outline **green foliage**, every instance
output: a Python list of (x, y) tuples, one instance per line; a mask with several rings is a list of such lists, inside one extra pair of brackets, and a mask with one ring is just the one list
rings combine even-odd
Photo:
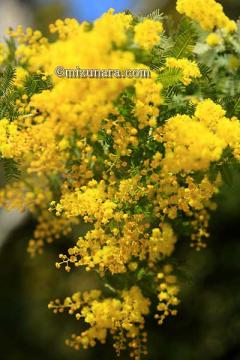
[(168, 53), (168, 56), (171, 56), (177, 58), (191, 57), (195, 46), (197, 41), (197, 34), (195, 26), (192, 22), (187, 19), (185, 19), (180, 23), (179, 27), (173, 46)]
[(15, 75), (15, 68), (13, 67), (9, 64), (10, 65), (7, 65), (4, 71), (1, 75), (0, 82), (0, 118), (6, 117), (12, 120), (17, 117), (17, 112), (14, 102), (15, 104), (16, 97), (16, 93), (13, 86)]
[(41, 74), (36, 74), (35, 72), (35, 74), (27, 76), (27, 77), (25, 80), (24, 85), (25, 91), (28, 96), (32, 96), (34, 94), (39, 93), (45, 90), (53, 88), (52, 87), (52, 83), (50, 77), (48, 77), (45, 81), (42, 77), (44, 76)]
[(7, 65), (7, 66), (1, 77), (1, 83), (0, 85), (1, 93), (0, 95), (2, 96), (10, 90), (11, 90), (13, 86), (13, 82), (15, 77), (15, 70), (11, 65)]
[(161, 11), (160, 9), (156, 9), (156, 10), (147, 15), (146, 17), (155, 21), (160, 21), (160, 22), (164, 19), (164, 15)]
[(238, 95), (236, 96), (229, 96), (223, 97), (220, 101), (220, 103), (224, 108), (227, 112), (227, 114), (229, 117), (233, 116), (237, 116), (237, 118), (240, 114), (240, 96)]
[(15, 160), (11, 159), (4, 158), (0, 158), (0, 163), (2, 166), (3, 167), (5, 180), (8, 182), (12, 180), (15, 180), (19, 178), (21, 174), (21, 171), (19, 170), (19, 166), (16, 162)]
[(182, 77), (182, 71), (176, 68), (167, 68), (167, 69), (159, 73), (158, 78), (159, 82), (163, 85), (164, 88), (167, 88), (172, 86), (176, 84), (181, 81)]

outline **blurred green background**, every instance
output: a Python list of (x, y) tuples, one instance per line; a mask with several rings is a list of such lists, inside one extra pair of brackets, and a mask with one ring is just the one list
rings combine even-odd
[[(169, 320), (160, 328), (155, 321), (148, 319), (147, 326), (149, 333), (149, 360), (240, 360), (240, 173), (236, 173), (232, 184), (224, 187), (218, 199), (219, 209), (212, 217), (211, 226), (212, 236), (206, 250), (199, 252), (192, 250), (187, 242), (179, 243), (176, 252), (176, 261), (180, 270), (184, 275), (181, 280), (181, 303), (178, 316)], [(43, 255), (30, 260), (26, 251), (27, 243), (32, 234), (34, 223), (31, 219), (18, 219), (19, 225), (13, 229), (13, 215), (6, 215), (1, 222), (2, 213), (0, 213), (0, 223), (8, 222), (8, 230), (1, 224), (0, 229), (1, 236), (0, 259), (0, 360), (111, 360), (116, 358), (111, 346), (111, 341), (105, 346), (98, 346), (92, 350), (76, 352), (64, 345), (64, 339), (75, 331), (80, 333), (79, 323), (67, 315), (53, 315), (46, 306), (51, 299), (66, 296), (78, 290), (93, 288), (98, 280), (92, 275), (87, 275), (78, 270), (70, 274), (55, 269), (56, 254), (68, 248), (66, 240), (49, 246)], [(158, 0), (140, 1), (101, 0), (93, 1), (88, 0), (72, 1), (0, 1), (0, 20), (1, 28), (19, 23), (30, 24), (46, 32), (48, 23), (66, 16), (74, 16), (80, 19), (93, 19), (110, 7), (114, 7), (120, 10), (128, 8), (137, 13), (146, 14), (157, 8), (175, 16), (175, 1)], [(222, 2), (228, 15), (236, 19), (240, 14), (240, 0), (227, 0)], [(123, 354), (122, 359), (128, 359), (127, 355)]]

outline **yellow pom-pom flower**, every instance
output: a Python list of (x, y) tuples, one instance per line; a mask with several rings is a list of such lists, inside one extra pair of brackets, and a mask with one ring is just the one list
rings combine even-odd
[(155, 21), (150, 19), (146, 19), (143, 21), (136, 25), (134, 30), (135, 32), (134, 40), (139, 46), (146, 50), (150, 50), (156, 45), (160, 42), (160, 34), (162, 33), (163, 29), (162, 23), (158, 21)]
[(234, 32), (237, 28), (236, 23), (228, 18), (224, 13), (222, 5), (214, 0), (177, 0), (177, 11), (182, 14), (186, 15), (192, 19), (198, 21), (201, 26), (204, 30), (209, 30), (211, 31), (215, 28), (224, 29), (229, 32)]

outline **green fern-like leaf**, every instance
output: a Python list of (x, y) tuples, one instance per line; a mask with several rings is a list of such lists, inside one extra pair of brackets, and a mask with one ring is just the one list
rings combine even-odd
[(235, 116), (239, 116), (240, 114), (240, 96), (234, 96), (236, 97), (229, 96), (225, 97), (225, 96), (221, 99), (220, 100), (220, 104), (227, 112), (227, 116), (230, 117)]
[(164, 15), (161, 11), (160, 9), (156, 9), (156, 10), (147, 15), (146, 17), (155, 21), (160, 21), (160, 22), (164, 19)]
[(196, 44), (197, 38), (195, 27), (191, 21), (184, 19), (180, 25), (179, 28), (178, 34), (177, 34), (175, 42), (173, 46), (170, 50), (167, 56), (171, 56), (176, 58), (180, 58), (192, 56), (193, 50)]
[(6, 116), (9, 120), (13, 120), (17, 115), (17, 110), (15, 105), (15, 101), (17, 97), (17, 94), (14, 88), (13, 84), (15, 76), (15, 69), (12, 65), (8, 65), (2, 74), (0, 80), (0, 119)]
[(152, 61), (151, 66), (154, 68), (160, 68), (164, 66), (166, 62), (166, 58), (170, 57), (181, 58), (187, 57), (188, 58), (193, 56), (193, 51), (197, 41), (197, 37), (195, 28), (192, 22), (186, 19), (180, 24), (178, 32), (176, 36), (173, 40), (169, 38), (165, 35), (162, 36), (160, 45), (154, 48), (152, 54)]
[(232, 116), (235, 115), (235, 116), (239, 116), (240, 114), (240, 96), (239, 96), (235, 98), (235, 102), (233, 107)]
[(8, 48), (8, 52), (7, 61), (6, 59), (7, 64), (12, 64), (14, 66), (18, 65), (17, 64), (17, 60), (15, 55), (16, 51), (16, 43), (14, 39), (12, 38), (5, 38), (4, 40)]
[(12, 89), (13, 83), (15, 76), (15, 68), (10, 65), (8, 65), (5, 70), (2, 74), (1, 78), (0, 79), (0, 96), (4, 96), (4, 94), (5, 94)]
[(174, 85), (170, 86), (163, 91), (162, 94), (162, 95), (164, 99), (164, 104), (168, 106), (169, 107), (173, 107), (170, 105), (176, 105), (175, 101), (172, 100), (178, 96), (178, 94), (184, 94), (185, 92), (185, 88), (183, 84), (184, 83), (179, 82)]
[(1, 157), (0, 162), (2, 165), (4, 172), (4, 176), (7, 182), (18, 179), (20, 177), (21, 173), (18, 166), (17, 162), (12, 159), (2, 158)]
[(51, 89), (52, 85), (50, 78), (46, 79), (48, 80), (43, 80), (41, 74), (32, 74), (34, 75), (30, 75), (25, 79), (24, 86), (25, 90), (28, 96), (30, 97), (34, 94), (42, 92), (44, 90)]
[(182, 79), (182, 71), (176, 68), (168, 68), (164, 71), (159, 73), (158, 78), (159, 82), (160, 81), (164, 88), (167, 88), (176, 84)]
[(154, 47), (152, 51), (152, 58), (150, 66), (154, 69), (159, 70), (159, 68), (164, 67), (165, 65), (166, 59), (168, 56), (170, 52), (170, 49), (172, 49), (174, 43), (171, 38), (170, 38), (163, 34), (161, 37), (161, 41), (159, 45)]
[(200, 70), (202, 77), (202, 78), (204, 77), (208, 79), (210, 78), (212, 70), (211, 72), (211, 69), (205, 64), (199, 63), (198, 66)]

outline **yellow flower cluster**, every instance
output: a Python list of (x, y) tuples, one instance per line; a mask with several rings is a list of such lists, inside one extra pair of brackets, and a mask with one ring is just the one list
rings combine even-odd
[(163, 32), (163, 27), (161, 23), (150, 19), (146, 19), (141, 22), (135, 26), (135, 34), (134, 39), (137, 44), (141, 47), (146, 50), (150, 50), (156, 45), (159, 43), (159, 34)]
[(63, 210), (67, 218), (73, 217), (80, 216), (87, 222), (91, 222), (95, 219), (97, 214), (97, 221), (101, 224), (107, 224), (113, 216), (114, 210), (117, 206), (115, 203), (106, 198), (105, 189), (105, 184), (103, 180), (98, 184), (94, 179), (88, 183), (88, 186), (84, 186), (79, 189), (76, 189), (74, 193), (71, 192), (64, 195), (59, 204), (56, 205), (56, 212), (59, 216)]
[(148, 243), (149, 249), (149, 259), (150, 265), (155, 263), (157, 260), (161, 258), (161, 256), (170, 256), (174, 250), (174, 246), (176, 242), (176, 237), (174, 234), (172, 229), (169, 224), (165, 223), (162, 225), (162, 229), (157, 228), (153, 228), (151, 236)]
[(75, 315), (77, 320), (83, 319), (85, 323), (89, 324), (89, 329), (85, 330), (79, 335), (72, 335), (71, 339), (67, 340), (66, 344), (77, 349), (81, 347), (85, 349), (95, 346), (97, 341), (104, 344), (109, 331), (115, 338), (114, 346), (118, 354), (123, 350), (130, 347), (130, 356), (137, 360), (140, 360), (142, 354), (146, 354), (146, 334), (143, 330), (144, 326), (144, 315), (149, 314), (150, 300), (144, 297), (140, 289), (136, 285), (128, 290), (124, 290), (115, 297), (107, 298), (102, 297), (101, 291), (95, 290), (83, 293), (76, 293), (71, 297), (66, 298), (62, 304), (57, 300), (49, 304), (49, 308), (56, 312), (62, 312), (66, 309), (71, 315)]
[(25, 139), (23, 138), (18, 130), (17, 126), (9, 121), (9, 120), (5, 118), (0, 120), (0, 151), (3, 157), (9, 158), (13, 157), (15, 158), (19, 158), (22, 154), (25, 148)]
[[(95, 229), (89, 231), (84, 237), (80, 237), (75, 246), (68, 250), (69, 255), (61, 256), (62, 261), (57, 263), (56, 266), (59, 267), (63, 264), (70, 269), (69, 265), (73, 264), (78, 267), (81, 266), (85, 266), (87, 271), (97, 267), (100, 275), (103, 276), (105, 271), (108, 270), (113, 274), (123, 273), (127, 271), (127, 266), (132, 260), (134, 256), (143, 259), (147, 258), (149, 251), (148, 236), (147, 234), (143, 234), (149, 226), (144, 220), (144, 216), (140, 215), (129, 216), (121, 212), (117, 212), (111, 221), (115, 224), (109, 235), (107, 229), (101, 228), (95, 222)], [(121, 222), (124, 229), (120, 230)]]
[(159, 303), (157, 309), (160, 314), (156, 314), (155, 317), (160, 325), (161, 325), (167, 316), (171, 315), (176, 316), (178, 311), (174, 308), (179, 304), (179, 300), (177, 297), (179, 290), (176, 284), (177, 278), (172, 274), (172, 270), (173, 270), (171, 265), (165, 265), (162, 272), (157, 274), (158, 284), (158, 297)]
[(8, 210), (18, 209), (22, 212), (28, 210), (32, 213), (36, 213), (38, 209), (46, 209), (47, 204), (52, 198), (52, 193), (47, 182), (44, 178), (35, 179), (31, 178), (28, 182), (21, 180), (17, 180), (10, 184), (7, 184), (0, 192), (0, 204)]
[(214, 33), (210, 33), (207, 37), (206, 41), (209, 46), (213, 47), (218, 45), (222, 43), (222, 38), (217, 34), (213, 32)]
[[(117, 14), (113, 15), (112, 9), (94, 23), (94, 28), (90, 31), (87, 23), (79, 24), (73, 20), (57, 21), (51, 30), (56, 31), (60, 34), (60, 38), (57, 42), (51, 43), (46, 42), (42, 43), (39, 39), (31, 39), (30, 43), (22, 44), (18, 49), (17, 53), (20, 63), (24, 63), (28, 61), (32, 70), (39, 70), (40, 67), (45, 74), (53, 75), (56, 67), (60, 65), (59, 62), (61, 58), (61, 66), (68, 68), (75, 68), (79, 66), (84, 69), (119, 69), (119, 70), (140, 68), (142, 66), (135, 62), (133, 53), (129, 51), (122, 51), (112, 45), (122, 46), (126, 40), (126, 34), (132, 20), (132, 15)], [(121, 92), (126, 87), (134, 83), (133, 79), (93, 79), (60, 79), (56, 76), (53, 77), (55, 85), (52, 91), (47, 90), (33, 96), (31, 100), (31, 106), (36, 109), (40, 108), (43, 114), (47, 113), (49, 122), (54, 126), (57, 121), (59, 125), (55, 127), (55, 131), (62, 135), (67, 136), (71, 134), (73, 130), (97, 132), (100, 124), (100, 119), (104, 119), (110, 112), (114, 112), (112, 102)], [(67, 117), (64, 115), (68, 113)]]
[[(67, 310), (79, 320), (83, 319), (90, 327), (79, 335), (74, 335), (67, 343), (77, 349), (94, 346), (97, 341), (104, 343), (109, 332), (113, 335), (117, 352), (130, 347), (131, 356), (137, 360), (146, 352), (145, 345), (144, 318), (150, 311), (150, 296), (143, 291), (145, 278), (151, 279), (155, 297), (158, 302), (156, 318), (160, 325), (166, 317), (177, 313), (175, 307), (179, 304), (177, 282), (170, 266), (163, 265), (173, 254), (178, 237), (179, 219), (184, 219), (191, 232), (189, 238), (197, 249), (204, 247), (204, 239), (209, 237), (208, 229), (209, 211), (215, 208), (214, 197), (221, 183), (221, 175), (217, 169), (215, 176), (209, 176), (213, 165), (221, 165), (224, 153), (229, 152), (231, 157), (240, 160), (240, 123), (236, 117), (228, 117), (223, 107), (197, 93), (188, 96), (183, 92), (172, 99), (173, 103), (169, 104), (166, 100), (173, 89), (159, 80), (157, 72), (151, 71), (152, 77), (147, 79), (113, 78), (96, 79), (92, 78), (72, 79), (60, 78), (54, 75), (55, 67), (61, 65), (66, 68), (101, 69), (144, 69), (149, 70), (153, 67), (150, 59), (157, 48), (163, 28), (160, 22), (149, 19), (138, 22), (129, 13), (114, 14), (112, 9), (92, 24), (86, 22), (79, 24), (75, 19), (58, 20), (49, 29), (57, 38), (50, 42), (37, 31), (18, 29), (9, 33), (17, 44), (16, 57), (18, 65), (12, 91), (17, 94), (11, 104), (16, 110), (16, 117), (4, 115), (0, 122), (0, 154), (2, 158), (16, 161), (20, 171), (20, 177), (0, 190), (0, 204), (8, 209), (18, 208), (22, 211), (28, 210), (38, 222), (27, 250), (32, 254), (43, 252), (43, 245), (63, 236), (73, 236), (73, 225), (76, 239), (65, 254), (60, 254), (55, 266), (59, 269), (62, 265), (68, 273), (75, 266), (89, 271), (94, 269), (102, 281), (106, 274), (113, 279), (128, 274), (132, 280), (119, 290), (113, 289), (114, 297), (105, 296), (104, 292), (94, 291), (75, 294), (62, 303), (58, 300), (49, 305), (56, 312)], [(178, 10), (199, 21), (207, 29), (222, 27), (230, 30), (234, 23), (226, 19), (220, 7), (213, 1), (207, 1), (209, 15), (200, 0), (194, 2), (178, 0)], [(182, 74), (180, 88), (190, 92), (197, 84), (197, 80), (191, 87), (185, 88), (202, 75), (193, 54), (182, 58), (166, 57), (163, 53), (161, 76), (169, 68), (179, 69)], [(217, 41), (215, 33), (207, 40), (212, 47)], [(183, 110), (182, 102), (188, 111)]]
[(159, 105), (161, 105), (162, 101), (161, 93), (162, 87), (161, 83), (157, 83), (154, 79), (148, 79), (144, 80), (141, 80), (137, 82), (135, 86), (136, 94), (135, 111), (135, 115), (138, 119), (139, 123), (139, 128), (142, 129), (147, 126), (151, 126), (152, 127), (156, 126), (157, 122), (157, 118), (159, 114)]
[(166, 152), (165, 157), (162, 162), (164, 171), (168, 172), (177, 173), (181, 171), (191, 172), (193, 170), (205, 170), (210, 167), (211, 162), (218, 161), (221, 157), (223, 151), (227, 146), (231, 147), (237, 159), (238, 157), (239, 147), (237, 139), (239, 135), (240, 127), (239, 123), (234, 118), (229, 119), (224, 116), (225, 112), (220, 105), (215, 104), (212, 100), (208, 99), (201, 102), (197, 105), (194, 117), (183, 115), (178, 115), (169, 119), (162, 129), (162, 139), (165, 143)]
[(166, 144), (166, 155), (163, 161), (164, 170), (167, 172), (172, 172), (177, 173), (183, 170), (190, 172), (193, 170), (207, 169), (211, 162), (219, 160), (225, 146), (224, 141), (208, 130), (201, 122), (186, 115), (178, 115), (169, 119), (163, 129), (163, 140)]
[(189, 60), (185, 58), (180, 59), (172, 58), (172, 57), (166, 59), (166, 66), (170, 68), (176, 68), (181, 70), (183, 75), (182, 81), (185, 86), (189, 85), (192, 81), (192, 79), (200, 78), (201, 77), (201, 73), (196, 62), (192, 61)]
[(177, 0), (177, 11), (182, 14), (184, 14), (193, 19), (199, 22), (199, 23), (204, 30), (208, 30), (212, 31), (216, 28), (228, 30), (226, 31), (231, 32), (235, 31), (237, 27), (235, 22), (229, 19), (224, 13), (222, 5), (214, 0)]
[(28, 74), (27, 70), (22, 67), (18, 66), (16, 69), (15, 75), (14, 84), (16, 87), (23, 87), (24, 80), (25, 80)]

